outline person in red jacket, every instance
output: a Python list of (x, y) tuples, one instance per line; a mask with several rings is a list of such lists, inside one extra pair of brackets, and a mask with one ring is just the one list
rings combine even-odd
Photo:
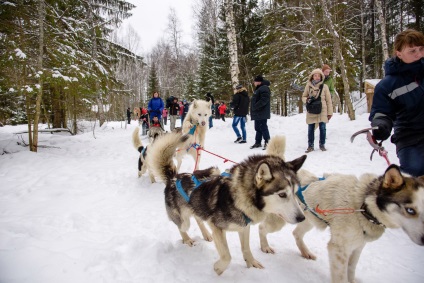
[(220, 115), (221, 119), (225, 122), (225, 116), (227, 107), (224, 102), (221, 101), (220, 106), (218, 108)]

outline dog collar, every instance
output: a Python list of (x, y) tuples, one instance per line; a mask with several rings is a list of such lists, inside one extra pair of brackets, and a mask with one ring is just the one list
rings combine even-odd
[(361, 207), (361, 212), (364, 217), (368, 219), (367, 220), (374, 224), (378, 225), (385, 228), (387, 227), (379, 221), (378, 220), (375, 216), (373, 216), (371, 212), (368, 209), (368, 207), (366, 203), (364, 202)]

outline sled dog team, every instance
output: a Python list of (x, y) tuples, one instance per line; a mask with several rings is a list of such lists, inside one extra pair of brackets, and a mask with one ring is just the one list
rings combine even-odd
[[(243, 257), (248, 267), (264, 268), (262, 264), (255, 259), (250, 249), (250, 225), (259, 224), (259, 234), (261, 250), (267, 253), (275, 253), (266, 240), (267, 234), (281, 230), (286, 222), (297, 225), (293, 232), (298, 247), (302, 256), (308, 259), (316, 259), (315, 255), (309, 250), (303, 239), (304, 235), (314, 227), (322, 230), (329, 226), (331, 233), (328, 248), (331, 278), (332, 283), (355, 282), (355, 269), (365, 244), (380, 238), (386, 228), (402, 228), (412, 241), (419, 246), (424, 246), (424, 176), (414, 177), (401, 173), (398, 166), (392, 165), (380, 176), (366, 173), (359, 177), (334, 173), (320, 178), (301, 168), (306, 159), (306, 154), (287, 163), (284, 157), (286, 141), (284, 136), (273, 137), (268, 144), (266, 154), (251, 155), (225, 172), (221, 172), (215, 167), (199, 170), (200, 154), (192, 144), (204, 145), (210, 110), (210, 102), (195, 100), (191, 105), (183, 124), (182, 133), (169, 133), (162, 135), (149, 145), (149, 153), (139, 157), (146, 169), (142, 171), (139, 163), (139, 177), (148, 168), (151, 181), (153, 176), (159, 177), (165, 184), (165, 206), (169, 219), (175, 223), (185, 244), (192, 246), (195, 242), (187, 233), (190, 226), (190, 217), (194, 217), (206, 241), (214, 241), (219, 258), (214, 265), (215, 272), (220, 275), (228, 268), (231, 258), (226, 238), (226, 231), (238, 231)], [(197, 161), (194, 173), (178, 173), (183, 155), (189, 153)], [(137, 141), (138, 133), (137, 128), (133, 135), (134, 146), (140, 151), (141, 142)], [(343, 214), (332, 214), (327, 210), (332, 208), (341, 209), (348, 212)], [(212, 234), (207, 229), (204, 222), (211, 228)], [(173, 162), (175, 156), (177, 160), (177, 167)]]

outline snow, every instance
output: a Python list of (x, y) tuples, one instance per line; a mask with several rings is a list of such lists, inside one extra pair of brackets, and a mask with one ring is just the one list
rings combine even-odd
[[(276, 251), (275, 255), (260, 252), (257, 224), (251, 228), (250, 244), (254, 257), (264, 265), (266, 269), (247, 268), (242, 257), (237, 232), (228, 232), (227, 236), (232, 259), (228, 269), (219, 277), (214, 271), (213, 264), (218, 258), (214, 244), (203, 240), (194, 220), (188, 233), (198, 242), (193, 248), (183, 245), (177, 227), (167, 218), (164, 205), (163, 183), (151, 184), (147, 175), (137, 179), (138, 152), (132, 146), (131, 135), (137, 124), (133, 121), (126, 128), (124, 122), (110, 122), (101, 128), (95, 127), (95, 136), (89, 126), (85, 133), (75, 136), (63, 134), (40, 134), (40, 144), (48, 147), (39, 148), (39, 153), (33, 153), (17, 144), (23, 138), (27, 143), (27, 136), (13, 134), (27, 129), (26, 125), (0, 127), (0, 153), (9, 152), (0, 156), (0, 282), (16, 283), (27, 282), (35, 283), (58, 282), (64, 283), (169, 282), (289, 282), (330, 282), (327, 248), (330, 230), (320, 231), (315, 229), (306, 235), (305, 241), (318, 257), (315, 262), (301, 257), (291, 233), (295, 226), (289, 224), (281, 230), (268, 236), (270, 244)], [(371, 149), (363, 134), (350, 143), (350, 137), (354, 132), (370, 126), (365, 112), (351, 122), (346, 114), (335, 114), (327, 126), (327, 152), (315, 151), (309, 155), (303, 167), (321, 176), (325, 171), (359, 175), (368, 172), (382, 174), (387, 166), (385, 160), (376, 154), (369, 160)], [(388, 229), (381, 238), (365, 247), (357, 267), (357, 282), (424, 282), (424, 247), (416, 246), (402, 230)], [(214, 127), (208, 131), (205, 146), (207, 150), (234, 161), (240, 161), (250, 154), (263, 153), (261, 149), (248, 149), (254, 142), (254, 126), (252, 121), (247, 122), (248, 144), (233, 144), (236, 137), (231, 127), (232, 118), (225, 121), (214, 120)], [(269, 125), (271, 135), (287, 135), (286, 159), (291, 160), (304, 154), (307, 144), (307, 127), (304, 113), (289, 117), (272, 116)], [(216, 165), (223, 170), (233, 165), (205, 152), (200, 167)], [(398, 164), (394, 144), (384, 142), (391, 162)], [(191, 172), (194, 166), (193, 160), (187, 156), (183, 161), (182, 171)]]
[(27, 56), (21, 49), (17, 48), (15, 49), (16, 55), (15, 53), (16, 57), (22, 58), (20, 59), (25, 59)]

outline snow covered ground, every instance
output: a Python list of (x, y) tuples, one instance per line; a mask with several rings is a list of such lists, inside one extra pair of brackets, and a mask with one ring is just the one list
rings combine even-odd
[[(251, 228), (251, 246), (254, 257), (264, 265), (265, 269), (246, 268), (241, 252), (237, 233), (227, 233), (232, 259), (230, 266), (220, 277), (215, 274), (212, 264), (219, 258), (213, 243), (204, 241), (195, 222), (188, 233), (198, 242), (194, 248), (183, 245), (176, 227), (166, 216), (162, 183), (151, 184), (148, 177), (137, 178), (137, 165), (138, 153), (132, 146), (131, 135), (136, 125), (135, 121), (126, 128), (122, 122), (110, 122), (101, 128), (96, 127), (95, 139), (91, 131), (75, 136), (55, 134), (41, 134), (39, 143), (50, 148), (40, 148), (37, 154), (17, 145), (20, 135), (12, 134), (26, 129), (25, 125), (0, 127), (0, 153), (9, 152), (0, 156), (0, 283), (47, 283), (185, 282), (330, 282), (330, 276), (326, 246), (329, 238), (329, 231), (312, 230), (304, 239), (318, 258), (315, 262), (301, 258), (291, 233), (295, 226), (287, 225), (282, 231), (269, 235), (269, 241), (276, 251), (275, 255), (260, 252), (257, 224)], [(366, 172), (382, 174), (388, 165), (378, 154), (370, 161), (371, 148), (363, 135), (350, 142), (350, 136), (358, 130), (368, 127), (367, 114), (358, 115), (356, 120), (350, 121), (347, 115), (335, 114), (327, 126), (327, 152), (315, 151), (308, 155), (304, 168), (321, 175), (325, 172), (335, 172), (359, 175)], [(357, 270), (357, 282), (424, 282), (424, 248), (413, 244), (403, 231), (388, 229), (381, 239), (366, 246), (360, 259)], [(233, 144), (236, 137), (231, 127), (232, 118), (226, 121), (214, 120), (214, 127), (208, 131), (205, 149), (237, 162), (254, 153), (263, 153), (261, 149), (248, 149), (254, 142), (253, 121), (247, 124), (248, 144)], [(304, 113), (290, 117), (272, 116), (269, 125), (271, 135), (284, 134), (287, 138), (287, 161), (303, 155), (307, 145), (307, 127)], [(205, 152), (200, 167), (216, 165), (223, 170), (233, 165)], [(398, 164), (394, 144), (384, 142), (391, 162)], [(182, 171), (191, 172), (195, 163), (187, 156), (183, 162)], [(318, 144), (318, 132), (316, 132), (315, 149)]]

